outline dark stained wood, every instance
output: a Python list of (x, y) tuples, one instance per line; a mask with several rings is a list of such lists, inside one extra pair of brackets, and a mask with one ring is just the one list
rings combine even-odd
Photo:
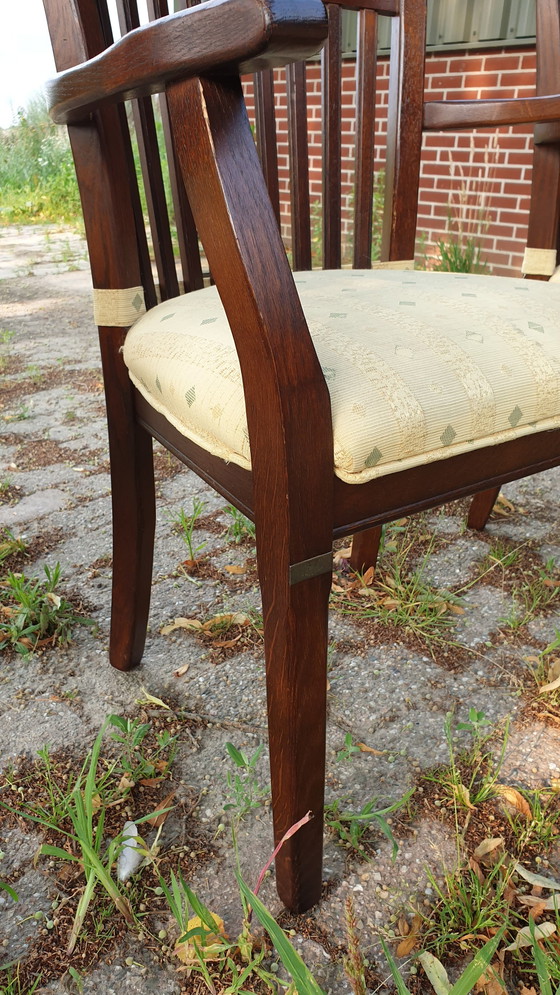
[[(263, 605), (275, 839), (311, 810), (314, 817), (280, 852), (276, 864), (278, 890), (287, 907), (299, 913), (320, 899), (325, 742), (327, 629), (332, 539), (354, 534), (351, 564), (355, 570), (375, 565), (382, 524), (459, 497), (476, 494), (468, 522), (481, 529), (502, 483), (560, 464), (560, 430), (536, 433), (352, 486), (334, 477), (330, 397), (304, 317), (278, 229), (279, 209), (272, 66), (288, 65), (293, 156), (293, 252), (295, 268), (311, 266), (305, 67), (292, 61), (318, 51), (326, 32), (327, 16), (320, 0), (219, 0), (199, 6), (194, 0), (181, 0), (181, 14), (168, 15), (167, 0), (148, 0), (151, 25), (136, 29), (135, 0), (121, 0), (126, 37), (111, 49), (111, 28), (105, 0), (44, 0), (57, 66), (67, 72), (51, 85), (52, 114), (67, 121), (81, 194), (94, 288), (111, 289), (143, 286), (148, 307), (155, 299), (123, 98), (134, 95), (146, 103), (150, 92), (164, 92), (162, 112), (186, 290), (202, 286), (198, 232), (229, 320), (242, 371), (252, 463), (251, 472), (225, 462), (186, 439), (132, 387), (121, 353), (126, 328), (99, 328), (108, 415), (113, 500), (114, 564), (110, 660), (120, 670), (134, 666), (142, 656), (149, 607), (155, 510), (151, 439), (156, 438), (226, 499), (255, 521), (259, 575)], [(451, 122), (519, 120), (550, 121), (560, 117), (556, 83), (560, 9), (557, 0), (539, 0), (538, 96), (535, 100), (423, 104), (426, 0), (331, 0), (328, 13), (331, 35), (324, 61), (325, 265), (340, 266), (340, 6), (361, 10), (357, 150), (355, 265), (369, 266), (375, 91), (376, 12), (393, 14), (383, 259), (409, 259), (414, 252), (422, 124), (451, 128)], [(529, 230), (537, 248), (557, 245), (559, 176), (556, 133), (540, 131)], [(239, 69), (265, 69), (256, 84), (258, 152), (243, 103)], [(138, 117), (148, 173), (159, 173), (153, 131)], [(156, 230), (169, 228), (159, 193), (151, 199)], [(301, 565), (310, 560), (320, 565), (315, 576), (306, 575)]]
[[(321, 840), (324, 772), (327, 620), (330, 577), (327, 573), (295, 585), (289, 583), (289, 566), (330, 551), (332, 532), (332, 437), (329, 394), (308, 332), (267, 193), (243, 103), (240, 82), (203, 79), (174, 84), (167, 91), (172, 122), (185, 118), (193, 123), (178, 136), (178, 154), (200, 236), (224, 304), (240, 360), (243, 377), (252, 461), (258, 568), (263, 601), (270, 748), (275, 834), (277, 840), (310, 809), (317, 817), (283, 849), (276, 861), (278, 892), (289, 907), (302, 910), (318, 900), (321, 888)], [(290, 386), (300, 375), (307, 387), (294, 393)], [(308, 625), (310, 613), (315, 620), (312, 633)], [(256, 224), (261, 238), (252, 237)]]
[(355, 534), (352, 539), (351, 554), (349, 561), (351, 569), (361, 574), (371, 567), (375, 568), (382, 536), (382, 526), (376, 526)]
[(472, 500), (468, 515), (467, 524), (469, 528), (480, 531), (483, 530), (489, 518), (500, 492), (500, 487), (495, 487), (477, 494)]
[(248, 73), (268, 67), (282, 66), (292, 59), (306, 59), (318, 54), (326, 36), (326, 13), (314, 0), (287, 0), (280, 6), (272, 0), (214, 0), (214, 2), (169, 15), (127, 35), (89, 63), (67, 71), (48, 85), (48, 97), (52, 118), (59, 123), (84, 120), (95, 107), (106, 101), (136, 98), (162, 91), (170, 81), (212, 71), (218, 67)]
[(327, 8), (329, 20), (329, 35), (328, 42), (322, 53), (322, 114), (323, 136), (322, 189), (322, 264), (324, 269), (341, 268), (341, 208), (342, 204), (341, 185), (341, 22), (340, 10), (337, 6), (329, 4)]
[[(532, 197), (532, 206), (529, 217), (527, 245), (534, 248), (558, 248), (560, 213), (560, 121), (535, 127), (535, 145), (533, 159), (532, 188), (539, 193)], [(557, 0), (540, 0), (536, 7), (537, 44), (537, 96), (543, 96), (557, 93), (559, 88), (558, 67), (558, 53), (560, 49), (560, 7)], [(544, 134), (544, 128), (550, 129)]]
[(354, 211), (354, 239), (353, 262), (354, 268), (371, 268), (375, 140), (375, 105), (377, 62), (377, 14), (365, 9), (359, 16), (357, 60), (356, 103), (356, 156)]
[(560, 95), (556, 94), (549, 96), (538, 96), (527, 98), (517, 98), (498, 100), (490, 99), (446, 101), (429, 101), (424, 104), (424, 129), (429, 130), (470, 129), (480, 127), (496, 127), (507, 124), (511, 125), (544, 121), (557, 121), (560, 117)]
[(256, 115), (256, 127), (257, 143), (262, 167), (269, 195), (278, 224), (280, 224), (280, 203), (278, 169), (277, 141), (274, 98), (274, 76), (272, 70), (265, 70), (254, 75), (254, 84)]
[(304, 62), (298, 62), (289, 66), (287, 70), (288, 127), (290, 137), (290, 187), (292, 264), (294, 270), (309, 270), (312, 266), (310, 206), (309, 185), (309, 161), (306, 82), (306, 67)]
[(414, 258), (421, 147), (426, 23), (426, 0), (401, 0), (401, 16), (392, 22), (391, 63), (388, 110), (384, 221), (381, 259), (404, 260)]
[(350, 10), (359, 10), (364, 9), (374, 11), (380, 14), (391, 16), (396, 15), (400, 12), (400, 0), (362, 0), (334, 0), (328, 1)]
[[(160, 153), (157, 136), (152, 97), (144, 97), (133, 102), (132, 108), (149, 219), (152, 242), (159, 281), (160, 299), (164, 300), (179, 294), (179, 288), (168, 215)], [(140, 26), (136, 0), (118, 0), (117, 5), (121, 35), (125, 35)]]

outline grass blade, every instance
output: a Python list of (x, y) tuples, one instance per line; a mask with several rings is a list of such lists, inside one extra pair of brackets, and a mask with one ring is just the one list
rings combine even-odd
[(295, 984), (299, 995), (325, 995), (324, 990), (320, 988), (313, 976), (303, 961), (271, 914), (245, 883), (237, 871), (236, 876), (240, 890), (253, 909), (256, 916), (261, 924), (266, 930), (286, 969), (290, 974)]
[(381, 938), (381, 944), (399, 995), (410, 995), (410, 991), (405, 984), (402, 978), (395, 961), (385, 941)]

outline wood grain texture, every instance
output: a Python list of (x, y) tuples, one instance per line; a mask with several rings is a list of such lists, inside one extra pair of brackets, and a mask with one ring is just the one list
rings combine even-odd
[[(535, 434), (353, 486), (335, 478), (329, 392), (311, 340), (279, 232), (279, 194), (272, 66), (319, 50), (328, 19), (320, 0), (181, 0), (182, 13), (169, 16), (167, 0), (148, 0), (151, 25), (137, 29), (136, 0), (119, 0), (125, 39), (113, 47), (106, 0), (44, 0), (58, 69), (69, 70), (51, 88), (57, 118), (83, 117), (68, 127), (81, 194), (94, 287), (114, 289), (143, 285), (148, 307), (156, 301), (125, 107), (108, 105), (106, 100), (133, 94), (142, 100), (137, 118), (154, 228), (167, 240), (169, 223), (161, 196), (161, 173), (147, 94), (165, 88), (162, 111), (186, 290), (202, 286), (199, 235), (229, 321), (242, 370), (252, 464), (251, 472), (217, 458), (183, 436), (132, 387), (120, 352), (126, 329), (99, 329), (108, 413), (113, 500), (114, 554), (111, 663), (122, 670), (135, 665), (142, 656), (149, 604), (154, 526), (154, 491), (151, 438), (157, 439), (227, 500), (255, 521), (264, 621), (274, 831), (277, 840), (310, 809), (315, 817), (284, 846), (276, 861), (277, 885), (284, 903), (295, 912), (304, 911), (320, 898), (325, 744), (327, 631), (332, 539), (354, 534), (351, 566), (358, 570), (375, 564), (383, 523), (475, 493), (469, 521), (473, 527), (483, 527), (502, 483), (560, 464), (560, 430)], [(393, 15), (385, 216), (382, 259), (411, 258), (414, 250), (422, 128), (511, 121), (553, 121), (560, 116), (556, 79), (560, 32), (559, 0), (539, 0), (538, 96), (533, 100), (423, 104), (426, 0), (333, 0), (329, 5), (330, 42), (323, 59), (325, 152), (323, 158), (324, 266), (341, 265), (341, 7), (360, 10), (357, 115), (356, 241), (355, 265), (369, 266), (375, 91), (376, 13)], [(295, 266), (311, 267), (310, 219), (305, 66), (289, 68)], [(529, 231), (536, 247), (551, 248), (557, 244), (560, 175), (554, 123), (537, 149)], [(256, 85), (258, 154), (244, 106), (238, 68), (266, 66)], [(317, 558), (325, 572), (298, 582), (300, 563)], [(173, 261), (160, 259), (165, 294), (175, 292), (168, 278)]]
[(466, 129), (551, 121), (560, 119), (560, 94), (553, 95), (497, 100), (492, 99), (441, 101), (436, 100), (426, 102), (424, 106), (424, 129), (429, 130), (447, 130)]
[[(100, 102), (144, 96), (162, 91), (169, 81), (218, 70), (248, 72), (283, 65), (298, 58), (305, 59), (317, 54), (326, 38), (327, 28), (325, 10), (320, 0), (286, 0), (281, 4), (272, 0), (208, 0), (205, 4), (165, 17), (135, 30), (87, 63), (64, 73), (49, 83), (46, 88), (51, 116), (59, 123), (84, 120)], [(77, 44), (72, 51), (76, 63), (83, 60), (84, 52)]]

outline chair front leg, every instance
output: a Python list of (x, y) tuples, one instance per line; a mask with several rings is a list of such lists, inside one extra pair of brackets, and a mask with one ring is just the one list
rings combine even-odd
[(322, 887), (323, 812), (324, 794), (328, 620), (328, 606), (332, 571), (289, 585), (270, 557), (266, 582), (261, 584), (263, 596), (271, 777), (275, 841), (279, 842), (287, 831), (310, 811), (313, 819), (285, 842), (276, 858), (277, 887), (280, 898), (292, 912), (303, 912), (319, 901)]

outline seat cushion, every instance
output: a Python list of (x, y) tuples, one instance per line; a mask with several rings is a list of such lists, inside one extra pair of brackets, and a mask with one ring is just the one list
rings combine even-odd
[[(356, 483), (522, 435), (560, 426), (560, 285), (519, 279), (447, 273), (343, 270), (296, 273), (294, 277), (331, 396), (336, 474), (347, 482)], [(123, 355), (133, 381), (144, 397), (184, 435), (214, 454), (249, 469), (250, 453), (240, 369), (229, 326), (216, 289), (212, 287), (164, 302), (140, 318), (127, 334)]]

